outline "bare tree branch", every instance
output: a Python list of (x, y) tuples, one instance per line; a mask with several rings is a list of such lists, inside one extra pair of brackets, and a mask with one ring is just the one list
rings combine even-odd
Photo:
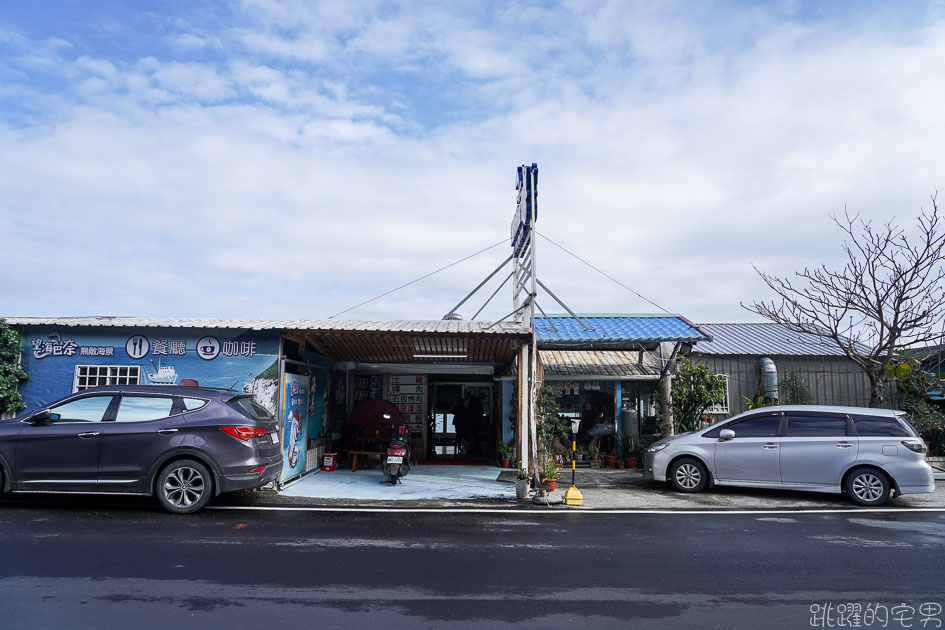
[(831, 220), (844, 232), (843, 250), (847, 260), (841, 269), (833, 270), (822, 265), (794, 273), (795, 280), (769, 275), (757, 267), (753, 267), (777, 298), (769, 301), (754, 301), (742, 307), (793, 331), (813, 335), (833, 343), (853, 362), (866, 372), (872, 387), (870, 406), (878, 406), (888, 378), (887, 368), (897, 351), (907, 347), (942, 343), (945, 339), (943, 316), (945, 309), (945, 267), (943, 261), (945, 233), (937, 210), (937, 192), (931, 196), (932, 210), (922, 210), (916, 220), (917, 236), (910, 239), (894, 219), (878, 227), (845, 209), (842, 215), (830, 215)]

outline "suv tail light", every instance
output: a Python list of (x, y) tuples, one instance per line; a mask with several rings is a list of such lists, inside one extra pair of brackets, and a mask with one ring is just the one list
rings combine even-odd
[(234, 437), (243, 441), (247, 441), (253, 438), (264, 437), (268, 434), (267, 430), (261, 427), (245, 426), (221, 426), (220, 429), (224, 432)]
[(919, 453), (926, 453), (926, 448), (925, 444), (921, 441), (913, 440), (902, 440), (901, 442), (905, 447), (914, 452)]

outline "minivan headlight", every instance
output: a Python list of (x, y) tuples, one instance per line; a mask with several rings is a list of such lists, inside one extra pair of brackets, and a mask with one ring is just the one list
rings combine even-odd
[(660, 451), (664, 449), (669, 446), (669, 442), (654, 445), (648, 448), (647, 451), (649, 453), (655, 453)]

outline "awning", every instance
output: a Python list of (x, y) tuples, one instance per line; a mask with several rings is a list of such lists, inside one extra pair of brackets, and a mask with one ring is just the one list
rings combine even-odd
[(680, 342), (693, 344), (700, 341), (711, 341), (712, 337), (703, 330), (680, 315), (662, 314), (623, 315), (618, 314), (603, 315), (581, 315), (577, 318), (565, 315), (553, 315), (536, 318), (536, 331), (539, 349), (628, 350), (639, 348), (655, 349), (662, 342)]
[[(614, 351), (573, 351), (539, 350), (539, 357), (544, 371), (543, 378), (547, 381), (575, 380), (658, 380), (662, 365), (660, 359), (648, 352)], [(517, 374), (517, 367), (513, 366), (503, 374), (503, 378), (515, 378)]]
[(362, 320), (306, 319), (216, 318), (159, 318), (93, 316), (89, 317), (6, 317), (7, 324), (24, 326), (171, 328), (270, 330), (310, 342), (319, 353), (335, 360), (359, 363), (430, 365), (446, 364), (459, 366), (470, 365), (505, 366), (513, 362), (519, 345), (531, 341), (530, 328), (514, 322), (489, 322), (454, 320)]

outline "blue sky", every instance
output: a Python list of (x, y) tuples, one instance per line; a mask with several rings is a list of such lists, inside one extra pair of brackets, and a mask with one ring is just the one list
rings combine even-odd
[[(750, 265), (784, 275), (807, 265), (839, 260), (839, 233), (827, 216), (846, 207), (869, 219), (910, 221), (944, 183), (945, 7), (941, 3), (749, 2), (282, 2), (255, 0), (243, 2), (10, 2), (0, 5), (0, 211), (5, 237), (0, 253), (0, 314), (326, 317), (506, 238), (514, 204), (514, 167), (537, 161), (542, 171), (540, 231), (666, 308), (697, 321), (754, 320), (738, 303), (769, 296)], [(439, 318), (508, 255), (503, 247), (345, 315), (354, 318)], [(540, 240), (539, 276), (575, 310), (586, 312), (646, 312), (654, 307)], [(496, 318), (510, 311), (508, 290), (484, 313)], [(473, 298), (467, 318), (482, 304)], [(545, 310), (561, 310), (545, 297)]]

